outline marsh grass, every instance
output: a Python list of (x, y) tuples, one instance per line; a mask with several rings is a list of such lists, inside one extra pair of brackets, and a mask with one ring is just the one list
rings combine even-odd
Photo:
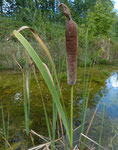
[(103, 111), (102, 120), (100, 133), (99, 140), (99, 145), (98, 150), (100, 150), (101, 141), (102, 135), (103, 126), (104, 120), (105, 107), (105, 103), (104, 102)]
[[(91, 85), (92, 77), (93, 71), (89, 72), (91, 71), (88, 71), (87, 73), (87, 62), (89, 62), (89, 67), (93, 69), (91, 70), (93, 70), (94, 66), (94, 62), (97, 58), (100, 53), (102, 52), (103, 48), (103, 47), (91, 58), (89, 60), (87, 52), (88, 50), (88, 30), (86, 31), (85, 42), (85, 49), (84, 54), (85, 58), (84, 65), (84, 69), (83, 84), (83, 98), (82, 105), (81, 120), (81, 125), (82, 123), (81, 129), (81, 133), (84, 134), (84, 122), (85, 124), (87, 110), (89, 98)], [(80, 149), (83, 150), (84, 150), (84, 147), (86, 139), (84, 138), (83, 142), (80, 135), (80, 141), (83, 143), (81, 144), (80, 142)], [(92, 120), (89, 125), (90, 127), (92, 123)], [(93, 118), (96, 116), (91, 117)]]
[(26, 69), (24, 83), (25, 81), (24, 86), (24, 109), (25, 115), (26, 129), (26, 133), (28, 137), (29, 135), (29, 127), (30, 113), (30, 79), (31, 81), (30, 67), (28, 70), (28, 63), (26, 59)]
[[(50, 56), (49, 52), (46, 47), (40, 39), (34, 32), (33, 30), (33, 33), (34, 35), (37, 39), (43, 48), (48, 57), (49, 60), (52, 66), (53, 71), (57, 85), (58, 93), (55, 86), (50, 78), (50, 77), (46, 69), (43, 64), (43, 63), (36, 53), (33, 49), (31, 45), (29, 43), (19, 32), (15, 31), (13, 33), (23, 45), (29, 54), (32, 59), (36, 64), (36, 65), (40, 71), (49, 89), (51, 94), (52, 94), (52, 99), (54, 103), (53, 106), (54, 111), (53, 109), (54, 112), (56, 111), (57, 108), (59, 114), (60, 114), (62, 121), (66, 130), (66, 132), (68, 136), (69, 142), (70, 140), (70, 133), (69, 128), (68, 121), (66, 117), (68, 117), (65, 114), (61, 104), (59, 96), (61, 91), (60, 90), (59, 84), (56, 72), (53, 61), (52, 62), (51, 54)], [(55, 130), (56, 128), (55, 128), (56, 126), (56, 121), (57, 115), (54, 115), (55, 113), (53, 113), (53, 124)], [(45, 110), (45, 105), (43, 105), (46, 118), (46, 123), (47, 121), (48, 130), (49, 128), (49, 124), (47, 120), (48, 120), (47, 117), (48, 118), (46, 114), (47, 114)], [(53, 140), (55, 137), (55, 131), (54, 129), (53, 132)], [(27, 109), (26, 112), (27, 114)], [(56, 109), (55, 108), (56, 105)]]
[[(18, 39), (25, 49), (25, 53), (27, 50), (28, 58), (26, 55), (26, 68), (25, 66), (26, 71), (24, 75), (24, 108), (25, 114), (26, 134), (29, 136), (30, 127), (29, 129), (30, 110), (30, 86), (31, 72), (30, 74), (31, 69), (32, 69), (35, 75), (40, 91), (43, 107), (47, 126), (47, 127), (50, 140), (51, 149), (55, 149), (55, 142), (57, 131), (56, 133), (58, 119), (58, 115), (60, 117), (59, 120), (61, 128), (62, 126), (63, 123), (68, 138), (69, 144), (72, 149), (73, 145), (73, 117), (73, 85), (71, 88), (71, 117), (70, 129), (69, 126), (69, 121), (66, 110), (64, 102), (62, 93), (61, 92), (60, 84), (61, 80), (58, 79), (58, 76), (56, 72), (55, 65), (49, 51), (46, 46), (35, 32), (34, 30), (26, 26), (21, 28), (17, 31), (13, 31), (13, 35)], [(82, 104), (81, 127), (81, 131), (82, 135), (84, 132), (84, 124), (86, 119), (86, 115), (88, 103), (89, 95), (89, 87), (90, 89), (89, 80), (91, 85), (90, 72), (87, 73), (87, 77), (86, 78), (87, 57), (88, 37), (88, 32), (87, 30), (85, 41), (85, 61), (83, 85), (83, 100)], [(43, 78), (52, 96), (52, 122), (50, 122), (46, 108), (43, 98), (42, 93), (40, 86), (40, 81), (39, 83), (37, 76), (36, 78), (36, 73), (33, 68), (34, 62), (35, 64), (42, 75)], [(30, 30), (41, 46), (45, 53), (48, 59), (48, 62), (51, 69), (52, 74), (51, 75), (50, 70), (46, 68), (42, 60), (37, 54), (36, 52), (28, 41), (24, 37), (24, 36), (19, 32), (27, 28), (27, 29), (31, 29)], [(63, 68), (65, 61), (65, 56), (63, 60), (62, 65), (61, 64), (59, 59), (59, 66), (58, 73), (60, 73), (63, 69)], [(100, 50), (95, 56), (95, 57), (90, 60), (90, 65), (91, 67), (94, 60), (99, 54), (102, 50)], [(83, 150), (84, 148), (85, 140), (81, 145), (80, 149)], [(63, 136), (64, 136), (63, 129), (62, 127), (61, 129), (62, 135)], [(63, 139), (64, 145), (68, 144), (67, 143), (66, 144), (63, 137)], [(63, 55), (66, 56), (66, 55), (67, 54)]]
[(8, 112), (7, 122), (5, 122), (4, 111), (2, 103), (1, 104), (1, 108), (2, 120), (3, 128), (3, 132), (1, 133), (3, 136), (3, 138), (5, 142), (5, 147), (7, 148), (9, 145), (8, 141), (9, 133), (9, 114)]

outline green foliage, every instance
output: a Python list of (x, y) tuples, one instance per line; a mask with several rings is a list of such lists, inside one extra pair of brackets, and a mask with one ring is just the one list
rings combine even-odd
[[(1, 109), (2, 117), (3, 129), (2, 130), (4, 131), (1, 132), (4, 138), (8, 141), (9, 131), (9, 112), (8, 115), (8, 119), (6, 123), (5, 120), (3, 107), (3, 104), (1, 102)], [(5, 146), (7, 149), (8, 145), (8, 144), (5, 140)], [(6, 124), (7, 124), (7, 125), (6, 126)], [(1, 136), (1, 135), (0, 134), (0, 136)]]
[[(0, 69), (16, 69), (18, 68), (11, 56), (16, 51), (16, 57), (19, 63), (22, 65), (24, 64), (23, 49), (16, 40), (17, 39), (13, 38), (14, 44), (10, 42), (6, 43), (7, 42), (6, 38), (10, 35), (13, 30), (18, 28), (24, 25), (30, 25), (40, 36), (50, 50), (51, 54), (54, 56), (59, 56), (58, 58), (54, 57), (54, 64), (62, 63), (65, 53), (65, 29), (64, 31), (65, 18), (60, 12), (59, 14), (58, 5), (59, 1), (42, 1), (42, 0), (34, 2), (31, 0), (27, 4), (27, 0), (16, 0), (16, 4), (10, 0), (6, 0), (11, 4), (9, 9), (13, 10), (10, 15), (6, 14), (0, 16), (0, 56), (1, 60), (0, 65)], [(81, 67), (84, 63), (84, 58), (83, 51), (85, 47), (85, 35), (88, 28), (88, 59), (89, 59), (96, 54), (98, 50), (102, 45), (102, 41), (103, 39), (106, 46), (109, 38), (110, 38), (110, 61), (113, 61), (117, 53), (118, 46), (117, 42), (118, 36), (117, 32), (118, 24), (118, 18), (116, 21), (116, 15), (113, 9), (113, 3), (109, 0), (101, 0), (96, 2), (96, 0), (83, 1), (83, 0), (77, 1), (79, 0), (70, 1), (64, 0), (60, 2), (66, 3), (70, 9), (72, 14), (73, 19), (78, 23), (78, 50), (79, 48), (78, 57), (78, 63)], [(41, 56), (44, 55), (41, 51), (34, 39), (28, 31), (23, 31), (36, 50)], [(101, 57), (97, 57), (97, 63), (100, 63)], [(43, 57), (43, 61), (47, 61), (45, 57)], [(40, 10), (38, 7), (40, 2)], [(87, 64), (89, 64), (89, 60), (87, 60)], [(105, 63), (109, 63), (107, 59)], [(64, 65), (64, 71), (66, 66)], [(61, 18), (61, 23), (60, 21)], [(20, 54), (19, 52), (20, 49)]]
[[(97, 0), (72, 0), (60, 0), (44, 0), (23, 0), (7, 0), (7, 4), (2, 2), (0, 4), (0, 10), (1, 14), (4, 14), (8, 16), (14, 16), (17, 20), (19, 19), (28, 24), (29, 25), (35, 25), (38, 23), (38, 19), (40, 15), (40, 14), (46, 18), (46, 20), (54, 21), (55, 22), (59, 22), (61, 19), (62, 21), (62, 14), (59, 13), (58, 5), (60, 2), (64, 3), (70, 8), (72, 15), (73, 19), (79, 24), (81, 24), (85, 23), (86, 18), (89, 8), (92, 12), (93, 10)], [(2, 9), (3, 4), (4, 6), (6, 11), (5, 13)], [(107, 1), (111, 3), (111, 0), (107, 0)], [(105, 1), (106, 0), (102, 0), (103, 4)]]
[(105, 107), (105, 102), (104, 105), (103, 110), (102, 121), (100, 133), (99, 142), (98, 150), (100, 150), (100, 147), (102, 135), (103, 127), (104, 119)]
[(107, 65), (107, 60), (106, 59), (102, 59), (98, 62), (101, 64)]
[(118, 16), (116, 16), (116, 19), (114, 25), (113, 24), (111, 35), (113, 40), (117, 42), (118, 40)]
[[(52, 98), (55, 104), (62, 119), (62, 121), (66, 130), (68, 137), (70, 143), (70, 134), (68, 125), (68, 121), (66, 117), (66, 115), (63, 108), (58, 95), (54, 84), (50, 78), (50, 77), (44, 65), (43, 64), (42, 60), (40, 58), (34, 50), (32, 46), (29, 43), (18, 31), (14, 31), (13, 33), (15, 36), (21, 43), (27, 51), (32, 59), (35, 63), (37, 67), (42, 75), (47, 85), (48, 89), (49, 89), (52, 96)], [(48, 53), (47, 54), (51, 61), (51, 64), (53, 64), (53, 62), (51, 58), (50, 54), (48, 50), (44, 50)]]
[(0, 42), (3, 41), (5, 41), (10, 34), (12, 33), (13, 29), (16, 29), (23, 25), (23, 22), (16, 20), (15, 20), (10, 17), (8, 17), (0, 16)]
[(72, 15), (75, 20), (78, 24), (84, 24), (85, 22), (86, 17), (89, 9), (92, 11), (94, 6), (96, 2), (96, 0), (91, 0), (87, 1), (89, 0), (82, 1), (84, 0), (81, 0), (77, 1), (79, 0), (74, 0), (73, 4), (74, 2), (74, 4), (72, 8)]
[(105, 1), (105, 2), (101, 0), (97, 0), (97, 1), (94, 7), (94, 12), (93, 12), (89, 10), (88, 13), (86, 20), (88, 28), (90, 33), (95, 36), (104, 35), (109, 36), (109, 33), (112, 28), (113, 25), (116, 18), (115, 13), (113, 10), (113, 6), (112, 2), (111, 2), (108, 0)]

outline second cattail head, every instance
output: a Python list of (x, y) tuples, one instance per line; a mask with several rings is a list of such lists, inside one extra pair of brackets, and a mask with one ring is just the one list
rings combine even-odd
[(76, 24), (72, 19), (69, 8), (65, 5), (65, 4), (61, 3), (59, 5), (60, 10), (61, 8), (63, 12), (67, 19), (66, 28), (66, 44), (67, 60), (67, 68), (68, 80), (68, 84), (70, 85), (74, 85), (76, 83), (77, 69), (77, 52), (78, 46), (77, 31), (77, 26)]

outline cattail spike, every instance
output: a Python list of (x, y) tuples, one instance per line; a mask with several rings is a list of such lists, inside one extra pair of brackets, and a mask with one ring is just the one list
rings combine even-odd
[(72, 19), (69, 8), (64, 4), (62, 3), (61, 2), (58, 6), (60, 10), (61, 8), (68, 21), (71, 20), (72, 20)]
[(68, 84), (70, 85), (74, 85), (76, 82), (77, 66), (77, 54), (78, 44), (77, 40), (78, 42), (77, 37), (77, 24), (72, 20), (69, 8), (65, 5), (66, 4), (61, 3), (59, 4), (59, 8), (62, 8), (62, 10), (67, 19), (66, 28), (66, 44), (67, 60), (67, 68), (68, 80)]

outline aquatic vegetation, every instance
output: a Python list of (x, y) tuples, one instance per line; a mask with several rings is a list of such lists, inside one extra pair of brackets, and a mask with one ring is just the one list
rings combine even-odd
[(102, 135), (103, 126), (104, 120), (105, 107), (105, 102), (104, 104), (103, 111), (102, 120), (100, 133), (99, 141), (99, 145), (98, 150), (100, 150), (101, 141)]
[[(40, 58), (34, 50), (32, 46), (29, 43), (19, 32), (20, 30), (25, 28), (26, 27), (22, 27), (19, 31), (14, 31), (13, 33), (18, 40), (20, 41), (27, 51), (32, 59), (33, 60), (40, 71), (45, 81), (50, 92), (52, 96), (52, 98), (60, 115), (65, 128), (68, 136), (69, 142), (70, 140), (70, 135), (69, 131), (68, 122), (66, 117), (68, 117), (65, 114), (61, 104), (60, 99), (57, 93), (55, 86), (52, 81), (49, 74), (48, 74), (47, 70), (43, 64), (42, 60)], [(34, 36), (38, 39), (46, 53), (53, 68), (54, 74), (58, 85), (58, 81), (56, 73), (54, 66), (54, 64), (52, 60), (51, 56), (48, 50), (45, 45), (44, 45), (40, 39), (35, 33), (32, 29), (31, 29), (33, 32)], [(28, 28), (27, 26), (26, 28)], [(60, 89), (59, 90), (60, 92)]]
[[(12, 146), (17, 142), (13, 139), (15, 138), (19, 140), (19, 145), (22, 144), (22, 139), (25, 139), (22, 135), (23, 130), (25, 127), (24, 115), (23, 102), (23, 93), (21, 81), (22, 81), (22, 74), (18, 72), (14, 71), (4, 71), (0, 72), (0, 99), (3, 99), (4, 111), (4, 115), (7, 122), (7, 113), (9, 110), (10, 114), (10, 119), (9, 138), (9, 142)], [(30, 94), (31, 99), (30, 120), (30, 129), (32, 129), (38, 133), (45, 136), (48, 136), (48, 132), (45, 120), (45, 117), (40, 97), (40, 93), (38, 88), (34, 77), (32, 73), (31, 77), (31, 81)], [(106, 80), (109, 76), (105, 76), (104, 74), (104, 70), (109, 70), (109, 75), (111, 74), (110, 72), (115, 72), (113, 71), (118, 69), (116, 68), (110, 68), (110, 71), (108, 66), (104, 66), (104, 68), (100, 66), (95, 66), (93, 72), (93, 76), (91, 86), (90, 96), (88, 104), (86, 120), (87, 122), (85, 125), (85, 131), (87, 130), (91, 117), (93, 114), (94, 109), (99, 102), (101, 96), (104, 93), (100, 92), (106, 88)], [(106, 116), (105, 115), (102, 137), (101, 145), (110, 148), (113, 136), (115, 135), (115, 130), (118, 131), (117, 128), (117, 123), (115, 124), (117, 120), (117, 109), (114, 109), (114, 107), (117, 108), (117, 104), (112, 105), (112, 102), (110, 104), (110, 110), (114, 110), (114, 113), (110, 113), (110, 115), (116, 115), (116, 121), (112, 120), (107, 120), (110, 118)], [(74, 123), (74, 128), (79, 126), (80, 124), (80, 118), (82, 102), (81, 99), (82, 99), (83, 83), (83, 76), (84, 68), (78, 68), (78, 72), (77, 83), (74, 87), (74, 106), (73, 104), (74, 110), (74, 121), (76, 117), (79, 120), (75, 122)], [(41, 87), (44, 100), (48, 116), (48, 118), (52, 120), (52, 100), (51, 96), (43, 79), (40, 73), (36, 73)], [(88, 137), (89, 137), (95, 141), (99, 142), (99, 135), (101, 127), (102, 118), (102, 114), (97, 114), (95, 118), (89, 131)], [(66, 111), (67, 109), (67, 114), (70, 115), (70, 90), (68, 90), (69, 86), (68, 87), (67, 82), (64, 78), (62, 81), (61, 85), (63, 97), (65, 101)], [(36, 145), (41, 144), (42, 141), (37, 137), (33, 136)], [(113, 141), (113, 146), (117, 148), (117, 136)], [(14, 95), (15, 97), (16, 93), (20, 93), (20, 99), (16, 101)], [(111, 96), (108, 95), (104, 100), (106, 99), (105, 103), (106, 102), (107, 102), (111, 101)], [(79, 135), (78, 131), (75, 131), (78, 133), (76, 137), (74, 132), (74, 141), (78, 140)], [(113, 99), (114, 101), (114, 96), (117, 96), (114, 92), (115, 92), (113, 88), (112, 93)], [(91, 71), (92, 73), (92, 68), (87, 67), (86, 72)], [(96, 80), (100, 79), (101, 78), (102, 78), (101, 82), (97, 83)], [(107, 103), (106, 104), (107, 108), (106, 106), (105, 112), (107, 113), (108, 106)], [(61, 73), (63, 79), (63, 74), (65, 75), (65, 71), (64, 73)], [(2, 123), (0, 119), (0, 128), (2, 124)], [(98, 97), (97, 99), (96, 95), (97, 93)], [(116, 127), (114, 127), (113, 125), (114, 123)], [(101, 109), (101, 113), (102, 111), (104, 109)], [(109, 84), (109, 80), (108, 78), (108, 82)], [(21, 137), (21, 139), (18, 138)]]
[(67, 60), (67, 67), (68, 83), (70, 85), (74, 85), (76, 81), (77, 67), (77, 53), (78, 47), (77, 32), (77, 25), (72, 19), (69, 8), (64, 4), (62, 3), (60, 3), (58, 7), (61, 9), (62, 9), (63, 12), (67, 19), (66, 28), (66, 44)]
[[(26, 132), (27, 136), (29, 136), (30, 130), (30, 114), (31, 109), (30, 98), (30, 74), (31, 68), (33, 72), (37, 83), (39, 87), (39, 92), (41, 95), (42, 104), (43, 106), (45, 119), (49, 136), (49, 140), (51, 148), (51, 149), (55, 149), (55, 140), (57, 132), (56, 133), (57, 126), (61, 125), (61, 130), (63, 138), (63, 142), (65, 142), (64, 132), (63, 129), (65, 130), (69, 143), (69, 148), (73, 149), (73, 107), (74, 103), (76, 106), (76, 97), (74, 102), (74, 98), (73, 92), (74, 90), (74, 86), (76, 82), (77, 70), (77, 51), (78, 47), (77, 32), (77, 26), (75, 22), (73, 21), (71, 16), (70, 11), (66, 5), (62, 3), (58, 5), (60, 6), (59, 7), (63, 12), (67, 19), (66, 28), (66, 41), (67, 63), (67, 75), (64, 75), (63, 78), (67, 77), (69, 87), (71, 87), (71, 101), (70, 106), (70, 129), (69, 126), (69, 120), (66, 112), (67, 112), (64, 101), (64, 98), (61, 91), (60, 84), (56, 71), (54, 62), (52, 57), (49, 51), (46, 46), (40, 38), (35, 32), (33, 29), (26, 26), (21, 27), (20, 29), (16, 31), (16, 30), (13, 31), (12, 36), (14, 35), (20, 42), (25, 49), (26, 64), (25, 71), (25, 75), (23, 72), (21, 68), (23, 67), (20, 67), (20, 68), (23, 75), (24, 97), (24, 103), (25, 123)], [(86, 120), (87, 109), (88, 107), (88, 102), (91, 89), (92, 77), (90, 70), (93, 62), (94, 60), (99, 54), (102, 50), (102, 49), (92, 58), (91, 59), (89, 63), (90, 67), (87, 72), (87, 58), (88, 36), (88, 31), (86, 31), (85, 44), (85, 54), (84, 75), (82, 79), (81, 80), (77, 80), (79, 85), (79, 82), (83, 82), (83, 94), (81, 108), (81, 134), (85, 133), (84, 132), (84, 124)], [(28, 41), (20, 32), (25, 29), (29, 29), (38, 42), (42, 48), (44, 53), (45, 53), (48, 63), (45, 64), (41, 57), (37, 53)], [(52, 112), (53, 116), (50, 120), (48, 112), (46, 108), (46, 104), (43, 97), (42, 91), (46, 91), (45, 90), (50, 92), (49, 95), (46, 95), (48, 98), (50, 94), (51, 95), (52, 103), (51, 101), (50, 107), (52, 108)], [(41, 89), (40, 84), (36, 75), (35, 66), (35, 64), (38, 69), (39, 70), (43, 80), (44, 80), (46, 84), (46, 88)], [(82, 143), (84, 144), (80, 144), (80, 149), (83, 150), (85, 142)], [(99, 144), (101, 143), (101, 139), (102, 131), (101, 129)], [(100, 79), (96, 80), (96, 81), (98, 85), (101, 81)], [(103, 112), (102, 125), (103, 123), (104, 117), (104, 113)], [(39, 106), (36, 106), (35, 102), (31, 103), (37, 107)], [(7, 138), (5, 131), (6, 131), (4, 128), (4, 134)], [(66, 149), (65, 145), (68, 143), (64, 143), (64, 148)], [(63, 68), (59, 67), (59, 71)], [(108, 75), (108, 74), (104, 72), (104, 75)], [(69, 92), (68, 87), (64, 87), (68, 90)], [(52, 73), (50, 73), (50, 69), (52, 70)], [(48, 66), (51, 66), (49, 70)], [(66, 93), (64, 96), (68, 97), (67, 96)], [(3, 118), (3, 124), (4, 122), (4, 116)], [(20, 66), (17, 62), (16, 60), (16, 63)]]
[(73, 149), (73, 86), (76, 82), (77, 66), (77, 51), (78, 47), (77, 32), (77, 25), (72, 19), (71, 14), (69, 9), (65, 4), (61, 3), (60, 3), (58, 7), (62, 10), (67, 19), (66, 28), (66, 45), (67, 61), (67, 71), (68, 83), (71, 87), (71, 113), (70, 117), (71, 123), (71, 132), (70, 139), (71, 137), (71, 142), (70, 147), (71, 145), (71, 150)]
[[(5, 120), (3, 107), (3, 104), (1, 102), (1, 110), (2, 118), (3, 128), (1, 133), (0, 131), (0, 135), (4, 140), (5, 146), (6, 148), (11, 145), (8, 144), (10, 143), (8, 143), (9, 129), (9, 112), (8, 114), (8, 118), (6, 123)], [(7, 125), (6, 126), (6, 124), (7, 124)], [(11, 148), (12, 147), (10, 147), (10, 148)]]
[[(29, 27), (23, 27), (16, 31), (16, 29), (13, 33), (13, 34), (21, 43), (24, 47), (28, 53), (28, 54), (30, 57), (28, 58), (28, 63), (31, 63), (30, 65), (33, 65), (29, 59), (31, 57), (34, 63), (35, 63), (41, 74), (44, 79), (45, 83), (46, 83), (51, 95), (52, 95), (53, 104), (55, 105), (53, 108), (53, 109), (55, 113), (57, 109), (63, 124), (66, 131), (71, 149), (73, 149), (73, 85), (74, 85), (76, 81), (75, 77), (77, 70), (76, 54), (77, 54), (75, 50), (75, 55), (74, 55), (76, 59), (73, 60), (69, 59), (67, 61), (74, 61), (74, 71), (74, 77), (72, 76), (68, 78), (69, 84), (70, 86), (71, 84), (71, 120), (71, 132), (69, 129), (69, 124), (68, 119), (66, 114), (64, 104), (62, 108), (62, 106), (60, 98), (62, 96), (61, 93), (57, 76), (53, 60), (47, 48), (38, 36), (34, 31), (33, 29), (29, 28), (33, 34), (39, 42), (44, 50), (47, 56), (51, 66), (54, 74), (55, 80), (51, 77), (50, 78), (51, 74), (49, 72), (49, 68), (47, 71), (47, 65), (46, 67), (40, 58), (34, 50), (30, 43), (26, 40), (20, 32), (22, 30), (27, 28)], [(52, 138), (51, 129), (45, 105), (43, 105), (48, 129), (50, 140), (51, 142), (52, 140)], [(53, 141), (55, 137), (56, 124), (57, 120), (57, 114), (53, 119), (53, 127), (55, 127), (55, 130), (53, 130)], [(29, 116), (28, 111), (30, 107), (27, 107), (26, 100), (24, 105), (25, 109), (26, 115), (27, 116)], [(29, 131), (28, 123), (29, 124), (27, 120), (28, 118), (26, 117), (26, 123), (27, 135)], [(26, 86), (27, 86), (25, 94), (29, 92), (26, 92), (29, 90), (28, 85), (28, 81), (26, 84)], [(54, 149), (54, 145), (52, 144), (51, 143), (51, 148)], [(71, 65), (72, 62), (69, 64), (72, 68), (73, 66), (73, 65)], [(87, 102), (85, 108), (87, 109)], [(84, 116), (83, 115), (85, 121), (85, 115)], [(57, 82), (53, 82), (53, 80), (55, 81)], [(26, 77), (26, 82), (27, 80), (27, 78)], [(57, 85), (57, 90), (56, 88)], [(28, 94), (27, 95), (29, 98)], [(85, 114), (87, 113), (83, 113)], [(77, 44), (76, 45), (77, 47)]]

